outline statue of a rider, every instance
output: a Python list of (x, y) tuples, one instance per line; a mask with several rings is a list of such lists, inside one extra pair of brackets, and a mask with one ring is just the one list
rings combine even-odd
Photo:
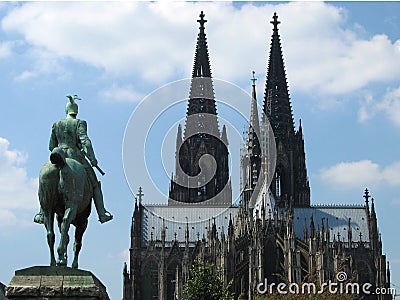
[[(75, 100), (80, 99), (77, 95), (72, 96), (67, 96), (69, 100), (65, 108), (66, 114), (66, 118), (58, 121), (53, 124), (49, 144), (49, 149), (51, 152), (54, 148), (58, 147), (62, 148), (67, 158), (68, 157), (77, 160), (83, 165), (85, 169), (93, 189), (93, 198), (100, 222), (103, 223), (107, 222), (113, 219), (113, 217), (104, 207), (103, 194), (102, 194), (100, 181), (98, 181), (95, 173), (92, 167), (97, 167), (97, 161), (93, 149), (91, 141), (87, 134), (87, 123), (83, 120), (77, 119), (78, 110), (78, 106)], [(34, 217), (34, 222), (43, 224), (44, 220), (44, 214), (42, 210)]]

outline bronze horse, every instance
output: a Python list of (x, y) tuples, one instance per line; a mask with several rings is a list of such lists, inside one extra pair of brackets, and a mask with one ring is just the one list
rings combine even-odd
[[(69, 236), (68, 234), (71, 223), (75, 226), (74, 257), (72, 268), (78, 268), (78, 258), (82, 243), (82, 238), (88, 224), (88, 220), (91, 210), (91, 206), (92, 190), (83, 165), (77, 161), (71, 158), (67, 158), (61, 148), (55, 148), (50, 155), (50, 161), (44, 164), (40, 172), (39, 179), (39, 193), (38, 191), (40, 205), (44, 213), (44, 222), (47, 232), (47, 240), (50, 251), (50, 266), (58, 265), (63, 266), (67, 266), (67, 248), (69, 241)], [(56, 213), (60, 233), (60, 241), (57, 249), (58, 255), (58, 259), (56, 263), (54, 252), (55, 237), (54, 230), (54, 217)]]

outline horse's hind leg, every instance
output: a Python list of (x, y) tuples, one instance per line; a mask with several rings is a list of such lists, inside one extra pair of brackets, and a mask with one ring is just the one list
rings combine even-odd
[(82, 245), (82, 241), (83, 235), (87, 228), (88, 223), (88, 219), (86, 218), (83, 220), (79, 220), (76, 225), (75, 235), (74, 248), (74, 259), (72, 264), (72, 268), (78, 268), (78, 261), (79, 253), (81, 249)]
[(71, 202), (67, 201), (66, 206), (65, 213), (62, 220), (60, 228), (60, 243), (58, 249), (57, 248), (58, 254), (58, 260), (57, 264), (62, 266), (66, 266), (67, 264), (67, 248), (69, 241), (69, 237), (68, 233), (70, 226), (76, 215), (77, 208), (76, 205)]
[(46, 228), (47, 234), (47, 240), (50, 252), (50, 265), (55, 267), (56, 263), (54, 251), (55, 238), (54, 229), (54, 213), (45, 212), (44, 223)]

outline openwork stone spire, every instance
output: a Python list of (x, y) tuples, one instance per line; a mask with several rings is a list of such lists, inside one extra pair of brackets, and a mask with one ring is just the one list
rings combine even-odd
[(251, 105), (250, 120), (250, 124), (248, 137), (249, 147), (257, 146), (260, 147), (259, 144), (259, 138), (256, 134), (260, 132), (260, 129), (258, 111), (256, 92), (256, 82), (255, 73), (253, 70), (253, 76), (251, 80), (253, 82), (252, 87), (252, 96)]
[(263, 109), (270, 122), (277, 140), (281, 140), (285, 144), (289, 143), (288, 136), (294, 134), (294, 125), (292, 111), (288, 89), (284, 64), (281, 46), (280, 37), (278, 30), (279, 21), (276, 13), (274, 12), (273, 21), (269, 22), (273, 25), (273, 33), (271, 41), (267, 77), (265, 92), (264, 105)]
[[(213, 199), (208, 203), (217, 204), (231, 204), (231, 190), (229, 180), (228, 157), (228, 141), (226, 129), (219, 130), (216, 107), (207, 42), (205, 31), (205, 15), (201, 11), (199, 22), (200, 26), (196, 46), (190, 90), (183, 136), (182, 144), (178, 145), (181, 140), (181, 133), (178, 129), (176, 159), (176, 177), (171, 182), (170, 192), (169, 196), (170, 200), (187, 203), (198, 203)], [(210, 157), (214, 157), (214, 162)]]
[(253, 82), (252, 87), (252, 98), (251, 103), (250, 122), (248, 136), (247, 146), (249, 158), (249, 168), (250, 174), (248, 175), (249, 179), (248, 186), (249, 188), (254, 189), (256, 185), (258, 179), (261, 166), (261, 154), (260, 137), (258, 136), (260, 133), (260, 126), (259, 122), (257, 101), (256, 92), (256, 83), (255, 73), (253, 70), (253, 76), (251, 80)]
[(196, 48), (194, 64), (193, 68), (192, 77), (211, 77), (211, 70), (210, 66), (208, 50), (204, 24), (208, 21), (204, 19), (205, 15), (202, 10), (199, 16), (201, 18), (197, 21), (200, 25), (199, 29), (200, 29), (198, 36)]
[(271, 186), (271, 191), (275, 198), (278, 206), (285, 207), (308, 207), (310, 204), (310, 191), (305, 160), (305, 156), (303, 135), (301, 125), (297, 132), (295, 132), (291, 103), (288, 88), (278, 26), (280, 24), (277, 14), (275, 13), (271, 22), (273, 26), (273, 32), (271, 41), (267, 74), (263, 108), (264, 112), (270, 123), (275, 136), (275, 142), (277, 149), (277, 154), (276, 169)]
[(198, 133), (207, 133), (219, 137), (220, 135), (217, 117), (217, 112), (211, 75), (211, 70), (204, 24), (208, 21), (204, 20), (205, 15), (201, 11), (199, 22), (200, 24), (195, 53), (190, 91), (187, 112), (186, 124), (184, 134), (184, 139)]

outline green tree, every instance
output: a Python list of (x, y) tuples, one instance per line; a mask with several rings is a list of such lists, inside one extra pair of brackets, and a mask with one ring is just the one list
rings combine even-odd
[(234, 298), (232, 294), (229, 290), (231, 283), (225, 286), (221, 278), (220, 270), (214, 271), (214, 266), (208, 263), (204, 264), (199, 260), (196, 259), (193, 264), (191, 268), (191, 275), (189, 280), (185, 284), (183, 290), (183, 300), (233, 300)]

